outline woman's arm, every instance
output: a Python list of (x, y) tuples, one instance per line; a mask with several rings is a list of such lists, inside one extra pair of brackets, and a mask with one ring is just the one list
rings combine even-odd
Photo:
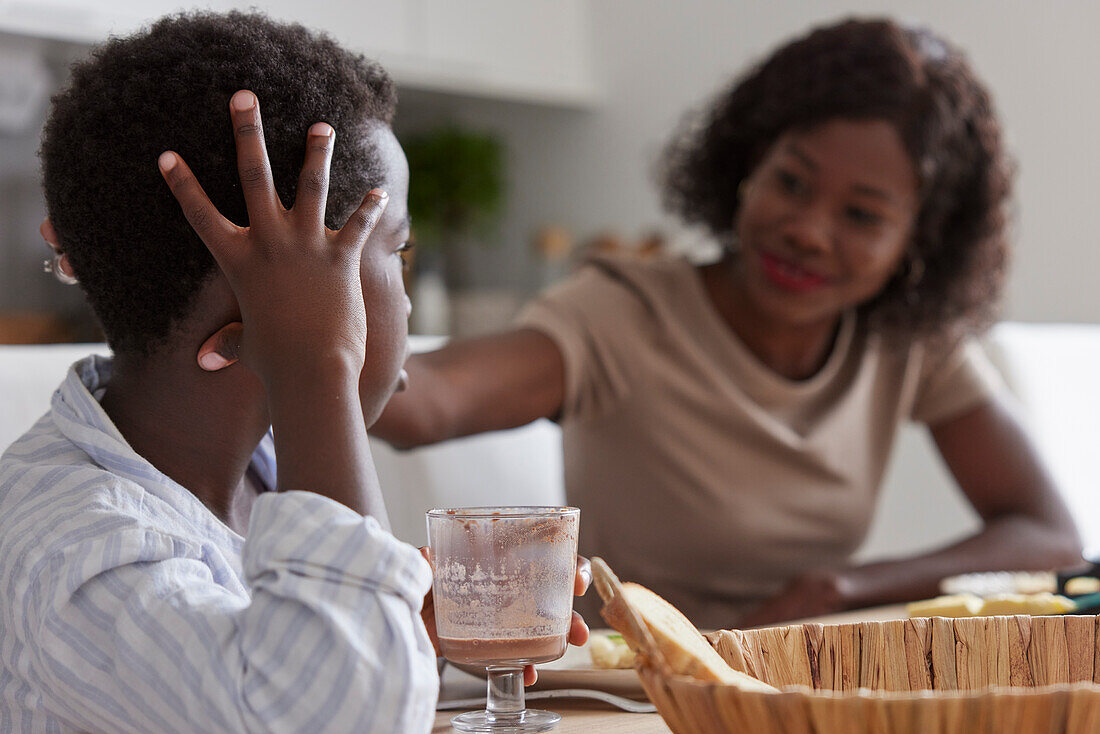
[(979, 533), (947, 547), (918, 557), (867, 564), (836, 572), (815, 572), (796, 579), (783, 591), (739, 621), (744, 627), (882, 604), (936, 596), (941, 578), (966, 572), (1009, 570), (1049, 570), (1081, 563), (1081, 544), (1074, 522), (1025, 430), (1003, 401), (996, 399), (930, 429), (940, 452), (964, 493), (984, 522)]
[(938, 581), (947, 576), (974, 571), (1019, 570), (1049, 570), (1081, 563), (1082, 548), (1075, 524), (1034, 446), (1015, 416), (1002, 401), (996, 399), (932, 428), (932, 434), (940, 453), (965, 494), (983, 521), (983, 528), (976, 535), (936, 552), (908, 560), (875, 563), (850, 570), (850, 607), (927, 597), (938, 593)]
[(398, 448), (408, 448), (481, 432), (517, 427), (543, 417), (554, 417), (560, 412), (564, 396), (564, 365), (561, 352), (549, 337), (534, 329), (519, 329), (495, 335), (456, 342), (434, 352), (411, 355), (407, 362), (408, 388), (391, 399), (379, 420), (370, 429), (371, 434), (389, 442)]

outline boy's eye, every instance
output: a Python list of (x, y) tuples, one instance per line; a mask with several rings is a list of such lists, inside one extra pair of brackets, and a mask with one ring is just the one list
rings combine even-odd
[(408, 258), (408, 254), (416, 244), (412, 242), (406, 241), (397, 249), (395, 253), (400, 259), (402, 263), (402, 268), (407, 270), (411, 264)]

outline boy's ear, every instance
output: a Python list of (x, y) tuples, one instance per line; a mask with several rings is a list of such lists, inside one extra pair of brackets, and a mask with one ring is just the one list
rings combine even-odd
[(60, 251), (60, 243), (55, 229), (49, 217), (46, 217), (40, 225), (40, 234), (49, 246), (56, 251)]
[(197, 352), (197, 361), (202, 370), (216, 372), (237, 362), (243, 325), (241, 322), (232, 322), (222, 327), (204, 341)]

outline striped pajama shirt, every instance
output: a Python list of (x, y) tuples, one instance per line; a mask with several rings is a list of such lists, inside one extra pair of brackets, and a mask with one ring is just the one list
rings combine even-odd
[[(432, 724), (438, 688), (434, 654), (418, 613), (431, 581), (430, 569), (414, 547), (398, 541), (376, 523), (323, 496), (304, 491), (261, 494), (253, 506), (247, 540), (231, 530), (190, 493), (153, 467), (128, 446), (97, 401), (110, 375), (111, 360), (92, 356), (75, 364), (53, 398), (51, 410), (0, 458), (0, 732), (44, 732), (306, 732), (427, 732)], [(273, 444), (268, 435), (254, 453), (252, 467), (267, 487), (275, 487)]]

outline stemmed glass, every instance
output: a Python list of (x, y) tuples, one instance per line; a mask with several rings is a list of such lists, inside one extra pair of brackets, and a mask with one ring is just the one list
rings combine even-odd
[(562, 717), (555, 713), (525, 708), (522, 666), (553, 661), (564, 655), (571, 619), (580, 511), (575, 508), (525, 506), (436, 509), (427, 512), (429, 544), (434, 571), (433, 592), (438, 637), (443, 657), (456, 664), (486, 668), (488, 674), (486, 710), (460, 714), (452, 719), (454, 729), (464, 732), (541, 732), (553, 728)]

